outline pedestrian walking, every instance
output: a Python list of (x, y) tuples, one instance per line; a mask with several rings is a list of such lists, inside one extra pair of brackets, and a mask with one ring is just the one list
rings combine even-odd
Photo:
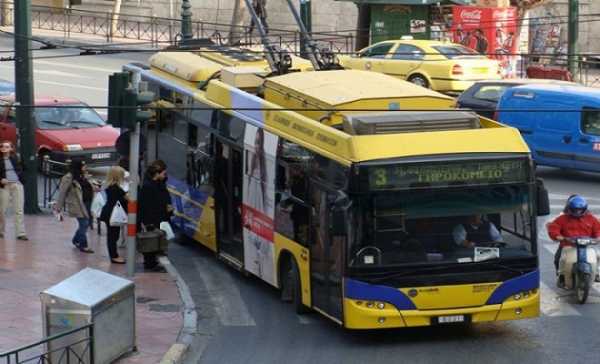
[[(161, 160), (156, 160), (150, 164), (146, 171), (139, 196), (139, 208), (138, 215), (141, 228), (147, 231), (152, 231), (160, 228), (161, 222), (168, 222), (172, 211), (170, 196), (166, 186), (167, 174), (167, 165)], [(164, 268), (159, 265), (157, 258), (157, 252), (143, 253), (144, 259), (144, 268), (147, 270), (165, 272)]]
[(15, 222), (17, 239), (25, 241), (29, 240), (26, 234), (24, 220), (24, 195), (23, 182), (24, 184), (23, 173), (24, 169), (21, 161), (15, 150), (14, 145), (9, 140), (5, 140), (0, 143), (0, 153), (2, 156), (2, 163), (0, 163), (0, 238), (4, 238), (5, 230), (5, 219), (7, 207), (11, 201), (15, 214)]
[(118, 201), (124, 209), (127, 207), (127, 195), (121, 186), (123, 184), (125, 175), (125, 170), (118, 166), (114, 166), (109, 169), (105, 183), (106, 203), (102, 209), (100, 217), (101, 221), (105, 222), (107, 229), (107, 245), (110, 259), (112, 263), (119, 264), (124, 264), (125, 260), (118, 255), (117, 244), (121, 228), (120, 226), (111, 226), (110, 221), (111, 215)]
[(86, 176), (86, 166), (84, 161), (80, 160), (73, 160), (70, 165), (70, 171), (61, 178), (58, 197), (55, 206), (55, 210), (59, 213), (65, 211), (68, 215), (77, 219), (78, 227), (72, 239), (72, 243), (82, 252), (87, 253), (93, 253), (94, 251), (88, 247), (87, 231), (90, 223), (90, 208), (93, 197), (94, 191), (91, 183)]

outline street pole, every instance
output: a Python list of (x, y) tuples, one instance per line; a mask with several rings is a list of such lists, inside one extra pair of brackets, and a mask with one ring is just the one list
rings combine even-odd
[[(312, 32), (312, 23), (311, 4), (310, 0), (300, 0), (300, 14), (301, 20), (305, 27), (307, 32), (310, 33)], [(308, 58), (306, 46), (307, 40), (304, 36), (301, 35), (300, 44), (300, 55), (304, 58)]]
[(578, 41), (579, 29), (578, 25), (579, 19), (579, 0), (569, 0), (568, 23), (568, 68), (574, 78), (577, 73), (578, 68), (577, 59), (577, 53), (578, 49), (577, 45)]
[[(129, 197), (128, 208), (127, 250), (127, 275), (132, 278), (135, 273), (136, 247), (137, 225), (138, 198), (139, 174), (140, 127), (140, 122), (136, 121), (135, 128), (131, 131), (130, 136), (129, 166), (130, 180), (128, 193)], [(134, 89), (140, 91), (141, 82), (139, 73), (132, 73), (132, 85)]]
[(17, 146), (25, 167), (25, 179), (24, 192), (25, 200), (24, 209), (27, 214), (39, 213), (37, 186), (37, 175), (38, 167), (36, 155), (33, 108), (34, 102), (32, 61), (31, 56), (31, 0), (20, 0), (14, 2), (15, 16), (15, 34), (14, 38), (15, 50), (16, 109), (17, 137)]
[(191, 5), (189, 0), (182, 0), (182, 11), (181, 15), (182, 19), (181, 27), (182, 39), (182, 43), (186, 43), (193, 39), (192, 24), (192, 18)]

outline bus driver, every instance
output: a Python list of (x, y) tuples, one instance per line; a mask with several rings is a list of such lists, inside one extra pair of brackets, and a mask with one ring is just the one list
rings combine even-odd
[(472, 248), (478, 243), (493, 242), (502, 242), (503, 239), (498, 230), (492, 222), (488, 221), (484, 221), (480, 214), (476, 214), (469, 217), (469, 218), (466, 224), (458, 224), (453, 230), (453, 236), (454, 240), (457, 245)]

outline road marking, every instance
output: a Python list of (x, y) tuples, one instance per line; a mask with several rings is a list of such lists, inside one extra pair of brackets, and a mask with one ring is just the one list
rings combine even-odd
[[(564, 209), (565, 205), (563, 204), (557, 205), (559, 204), (550, 204), (550, 208), (553, 209), (560, 210)], [(600, 209), (600, 205), (595, 205), (597, 204), (589, 205), (588, 203), (588, 209), (592, 210), (599, 209)]]
[(559, 244), (557, 243), (553, 244), (543, 244), (543, 247), (553, 255), (555, 254)]
[[(108, 90), (107, 88), (95, 87), (91, 86), (87, 86), (76, 84), (65, 83), (49, 81), (39, 80), (34, 82), (38, 83), (61, 86), (68, 88), (78, 88), (91, 90), (103, 92), (107, 92)], [(92, 106), (96, 106), (98, 105), (94, 105)]]
[(540, 308), (542, 313), (546, 316), (552, 317), (573, 316), (582, 316), (571, 304), (564, 302), (558, 300), (559, 296), (557, 293), (544, 283), (540, 281), (540, 289), (541, 301)]
[(223, 269), (208, 269), (208, 266), (197, 261), (193, 262), (205, 285), (220, 321), (223, 326), (257, 326), (254, 320), (249, 312), (236, 284), (232, 279), (228, 272)]
[(69, 73), (60, 71), (52, 70), (35, 70), (35, 73), (38, 74), (49, 75), (63, 77), (79, 78), (86, 79), (92, 79), (94, 78), (90, 77), (79, 75), (73, 73)]
[(305, 315), (297, 315), (298, 320), (300, 324), (306, 325), (310, 325), (315, 323), (315, 320), (312, 318)]
[[(549, 198), (551, 199), (555, 199), (562, 200), (564, 203), (570, 196), (571, 195), (567, 195), (559, 194), (549, 193)], [(589, 197), (585, 196), (586, 200), (593, 201), (600, 201), (600, 198), (594, 197)]]
[(78, 69), (97, 72), (107, 73), (111, 73), (120, 71), (120, 67), (114, 68), (107, 68), (88, 66), (79, 65), (71, 63), (64, 63), (49, 61), (39, 60), (34, 61), (34, 63), (42, 65), (46, 65), (56, 67), (62, 67), (72, 69)]

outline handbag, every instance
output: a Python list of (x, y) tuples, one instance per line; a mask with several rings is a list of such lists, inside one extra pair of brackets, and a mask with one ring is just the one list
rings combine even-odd
[(162, 221), (159, 226), (160, 230), (164, 231), (166, 240), (173, 240), (175, 237), (175, 235), (171, 226), (169, 222), (165, 221)]
[(128, 220), (128, 216), (124, 209), (121, 205), (119, 201), (117, 201), (113, 208), (113, 209), (110, 216), (109, 223), (110, 226), (122, 226), (127, 224)]
[(137, 241), (136, 246), (138, 252), (143, 253), (166, 252), (168, 243), (168, 241), (166, 238), (166, 233), (160, 229), (156, 229), (149, 231), (142, 225), (142, 230), (136, 234)]

